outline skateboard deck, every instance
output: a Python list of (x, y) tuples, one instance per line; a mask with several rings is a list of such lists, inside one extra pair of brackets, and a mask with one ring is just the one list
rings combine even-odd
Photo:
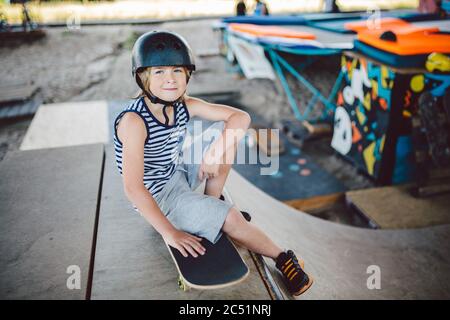
[(190, 255), (185, 258), (178, 250), (166, 244), (179, 272), (178, 286), (185, 291), (191, 288), (200, 289), (217, 289), (239, 283), (246, 278), (249, 273), (248, 267), (245, 263), (234, 245), (224, 233), (215, 245), (206, 239), (202, 239), (201, 244), (205, 247), (206, 251), (204, 255), (199, 255), (196, 259)]

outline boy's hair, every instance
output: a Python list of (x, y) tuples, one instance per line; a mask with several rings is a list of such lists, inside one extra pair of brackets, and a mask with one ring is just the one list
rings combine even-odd
[[(150, 75), (151, 67), (146, 67), (148, 68), (144, 68), (137, 73), (137, 75), (141, 80), (144, 87), (147, 88), (147, 91), (150, 87)], [(135, 98), (138, 98), (146, 96), (144, 92), (141, 88), (140, 91)]]
[[(140, 78), (142, 82), (143, 86), (149, 90), (150, 86), (150, 76), (151, 68), (153, 67), (146, 67), (139, 71), (137, 74)], [(139, 93), (134, 97), (132, 98), (136, 99), (138, 98), (145, 97), (146, 96), (145, 92), (141, 89)], [(183, 66), (182, 68), (183, 68), (186, 74), (187, 79), (186, 83), (187, 82), (188, 84), (191, 73), (187, 68)]]

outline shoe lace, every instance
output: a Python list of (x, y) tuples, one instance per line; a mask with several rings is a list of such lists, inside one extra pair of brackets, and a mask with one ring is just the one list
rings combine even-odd
[(301, 268), (301, 267), (296, 256), (294, 254), (292, 257), (291, 255), (292, 262), (293, 260), (293, 265), (294, 265), (296, 270), (302, 269)]
[(283, 274), (290, 280), (292, 280), (299, 271), (302, 270), (297, 258), (294, 254), (288, 254), (289, 258), (285, 263), (282, 269)]

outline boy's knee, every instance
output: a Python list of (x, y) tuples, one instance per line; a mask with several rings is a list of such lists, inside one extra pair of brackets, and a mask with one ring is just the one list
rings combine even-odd
[(246, 223), (246, 222), (242, 215), (236, 208), (232, 207), (229, 211), (224, 223), (223, 230), (225, 233), (232, 234), (244, 223)]

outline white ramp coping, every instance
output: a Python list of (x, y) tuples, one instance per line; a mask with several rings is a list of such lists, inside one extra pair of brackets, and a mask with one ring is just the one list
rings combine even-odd
[(20, 150), (27, 150), (73, 146), (96, 143), (107, 143), (109, 138), (108, 109), (108, 103), (103, 99), (98, 101), (76, 102), (49, 104), (41, 105), (34, 117), (20, 147)]

